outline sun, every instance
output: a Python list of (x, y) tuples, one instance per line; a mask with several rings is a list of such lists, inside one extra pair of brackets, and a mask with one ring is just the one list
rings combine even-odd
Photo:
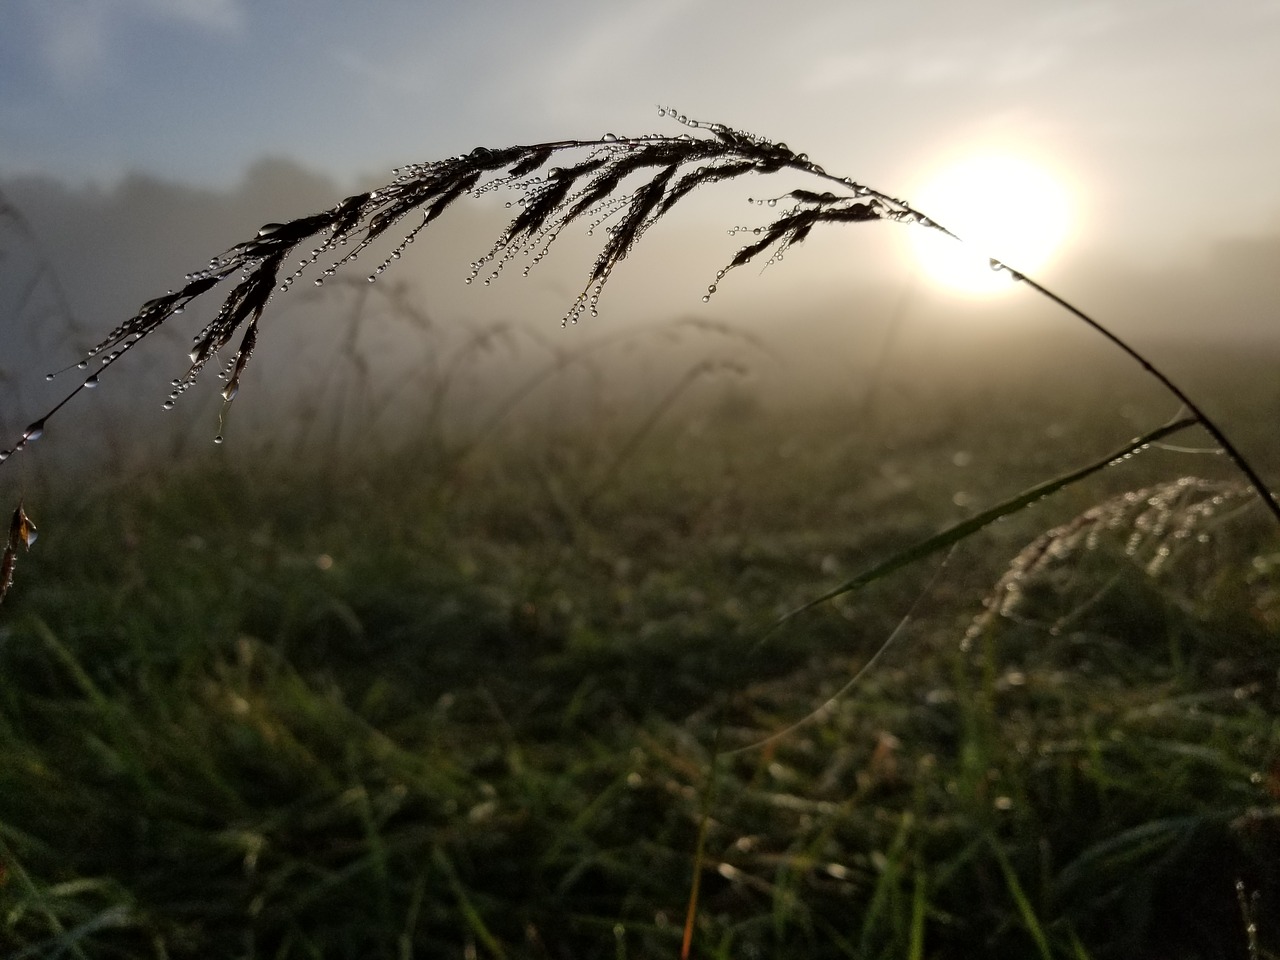
[(962, 239), (959, 243), (937, 230), (913, 227), (910, 238), (913, 254), (925, 273), (938, 283), (966, 294), (981, 295), (996, 293), (1014, 285), (1008, 273), (991, 269), (992, 256), (1020, 272), (1033, 275), (1049, 261), (1067, 236), (1071, 223), (1071, 200), (1062, 180), (1041, 165), (1011, 153), (978, 153), (956, 160), (934, 171), (911, 198), (912, 206)]

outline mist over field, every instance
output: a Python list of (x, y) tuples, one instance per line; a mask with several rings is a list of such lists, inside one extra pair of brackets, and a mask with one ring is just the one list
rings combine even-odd
[[(455, 349), (465, 352), (448, 416), (471, 416), (556, 359), (584, 350), (598, 383), (589, 390), (569, 372), (557, 377), (560, 401), (547, 400), (557, 387), (533, 392), (521, 408), (559, 403), (557, 416), (571, 418), (590, 405), (660, 395), (697, 362), (721, 362), (726, 369), (691, 393), (725, 397), (747, 392), (761, 406), (863, 394), (892, 407), (892, 394), (876, 395), (895, 380), (932, 383), (935, 390), (1001, 387), (1034, 368), (1096, 378), (1102, 394), (1147, 390), (1141, 374), (1068, 317), (1023, 290), (982, 298), (947, 292), (913, 269), (903, 237), (911, 228), (882, 223), (826, 228), (766, 271), (736, 272), (708, 305), (700, 300), (707, 281), (733, 252), (725, 228), (753, 216), (740, 185), (731, 185), (670, 218), (618, 270), (596, 316), (564, 330), (559, 323), (595, 250), (580, 229), (524, 278), (516, 265), (490, 287), (463, 284), (469, 262), (486, 250), (511, 216), (497, 201), (460, 203), (413, 246), (378, 285), (365, 291), (358, 263), (321, 290), (309, 286), (275, 297), (267, 312), (259, 355), (229, 422), (228, 436), (285, 437), (304, 419), (340, 416), (344, 390), (379, 393), (378, 412), (368, 427), (388, 443), (411, 442), (432, 375)], [(12, 435), (75, 383), (74, 369), (48, 385), (43, 374), (75, 363), (80, 353), (139, 306), (264, 224), (324, 209), (353, 189), (277, 157), (253, 164), (234, 191), (199, 189), (135, 174), (114, 184), (73, 187), (38, 176), (0, 181), (10, 214), (0, 220), (5, 328), (0, 365), (12, 397), (0, 417)], [(1159, 268), (1117, 258), (1056, 264), (1045, 281), (1195, 384), (1205, 372), (1199, 351), (1270, 353), (1278, 349), (1280, 235), (1210, 237)], [(198, 387), (169, 413), (159, 410), (169, 380), (184, 370), (188, 336), (200, 326), (202, 311), (192, 311), (103, 377), (103, 388), (76, 399), (52, 428), (83, 455), (109, 423), (117, 445), (158, 454), (211, 437), (219, 401), (212, 386)], [(493, 342), (464, 346), (488, 330)], [(592, 346), (619, 337), (619, 347)]]
[[(198, 189), (134, 175), (110, 187), (72, 187), (38, 176), (0, 181), (0, 429), (24, 448), (3, 459), (13, 498), (0, 613), (0, 946), (30, 957), (274, 955), (587, 957), (668, 956), (942, 957), (1261, 958), (1280, 940), (1280, 733), (1274, 647), (1280, 634), (1280, 562), (1272, 516), (1234, 463), (1138, 363), (1026, 286), (986, 298), (949, 292), (909, 258), (897, 223), (828, 225), (765, 269), (739, 269), (709, 288), (761, 206), (708, 195), (663, 218), (617, 268), (594, 316), (562, 328), (595, 248), (569, 231), (527, 278), (516, 258), (492, 284), (463, 281), (512, 216), (502, 202), (460, 201), (370, 284), (385, 249), (271, 299), (256, 352), (232, 405), (212, 374), (161, 410), (215, 304), (192, 303), (60, 410), (54, 405), (93, 372), (75, 365), (109, 330), (227, 248), (356, 190), (276, 158), (254, 164), (234, 191)], [(1229, 437), (1265, 484), (1280, 476), (1276, 236), (1214, 238), (1161, 267), (1112, 260), (1053, 264), (1047, 280), (1159, 363)]]
[[(1277, 960), (1280, 945), (1280, 499), (1280, 334), (1280, 5), (1274, 0), (787, 0), (482, 1), (6, 0), (0, 19), (0, 523), (0, 956), (25, 960), (411, 958), (806, 960)], [(541, 245), (571, 209), (582, 214), (529, 275), (495, 243), (516, 215)], [(620, 253), (594, 315), (562, 328), (603, 248)], [(1013, 275), (1043, 283), (1131, 345), (1139, 360)], [(386, 235), (331, 277), (323, 269), (395, 217)], [(922, 212), (972, 244), (887, 221)], [(397, 243), (438, 205), (449, 207), (394, 258)], [(312, 243), (325, 257), (280, 293)], [(517, 159), (517, 190), (483, 191)]]

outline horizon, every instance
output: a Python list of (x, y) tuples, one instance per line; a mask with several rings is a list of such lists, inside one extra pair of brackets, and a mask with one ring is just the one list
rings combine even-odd
[[(1280, 149), (1280, 129), (1268, 92), (1280, 87), (1280, 7), (1271, 0), (1248, 0), (1225, 7), (1205, 2), (1022, 6), (1009, 0), (989, 0), (959, 9), (931, 0), (910, 5), (874, 3), (839, 12), (816, 0), (788, 5), (682, 0), (597, 7), (575, 0), (529, 8), (497, 1), (469, 8), (379, 2), (354, 9), (331, 3), (253, 7), (237, 0), (198, 4), (119, 0), (93, 5), (21, 0), (0, 40), (0, 175), (49, 174), (75, 186), (97, 181), (106, 190), (135, 171), (197, 188), (230, 189), (262, 157), (288, 157), (341, 184), (383, 177), (394, 167), (485, 147), (560, 138), (670, 131), (654, 110), (659, 103), (791, 144), (827, 166), (910, 201), (946, 158), (999, 149), (1053, 163), (1073, 194), (1072, 230), (1062, 243), (1061, 258), (1124, 256), (1156, 265), (1174, 262), (1204, 236), (1272, 234), (1280, 229), (1280, 185), (1272, 175)], [(1221, 203), (1221, 189), (1245, 202)]]

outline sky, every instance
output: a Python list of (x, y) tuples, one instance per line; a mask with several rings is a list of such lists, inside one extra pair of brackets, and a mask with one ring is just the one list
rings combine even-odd
[(1069, 186), (1073, 223), (1062, 252), (1157, 263), (1185, 256), (1205, 239), (1280, 233), (1280, 54), (1280, 0), (1124, 0), (1120, 2), (993, 0), (861, 0), (854, 2), (731, 0), (573, 0), (440, 2), (297, 0), (5, 0), (0, 18), (0, 177), (34, 173), (107, 186), (136, 171), (199, 187), (229, 187), (262, 156), (288, 157), (341, 182), (383, 175), (398, 164), (464, 152), (472, 146), (670, 130), (654, 109), (660, 103), (786, 142), (828, 168), (908, 199), (947, 159), (994, 147), (1015, 152), (1051, 169)]

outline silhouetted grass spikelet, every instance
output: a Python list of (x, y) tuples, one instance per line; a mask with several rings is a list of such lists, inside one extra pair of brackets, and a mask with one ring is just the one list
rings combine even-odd
[[(649, 227), (699, 187), (748, 175), (792, 171), (822, 176), (853, 192), (852, 197), (798, 190), (789, 195), (797, 203), (764, 228), (761, 239), (741, 249), (728, 267), (743, 265), (774, 245), (782, 249), (802, 241), (815, 223), (895, 219), (930, 223), (905, 204), (848, 180), (837, 180), (784, 145), (718, 124), (707, 124), (664, 109), (688, 128), (705, 135), (619, 137), (609, 134), (597, 140), (569, 140), (494, 149), (479, 147), (465, 155), (400, 168), (390, 185), (348, 197), (330, 209), (285, 223), (265, 223), (251, 239), (234, 246), (187, 277), (184, 287), (149, 301), (90, 350), (85, 358), (108, 366), (193, 302), (237, 275), (241, 277), (227, 295), (214, 319), (193, 337), (192, 363), (166, 402), (167, 407), (195, 383), (205, 367), (244, 328), (241, 346), (223, 371), (232, 397), (256, 341), (260, 320), (273, 294), (284, 291), (329, 254), (339, 254), (314, 280), (318, 286), (415, 211), (421, 220), (405, 233), (398, 247), (368, 275), (375, 280), (417, 234), (461, 199), (508, 186), (518, 191), (518, 210), (489, 253), (473, 264), (473, 278), (486, 263), (497, 262), (491, 280), (506, 262), (523, 253), (536, 265), (562, 230), (589, 214), (597, 217), (588, 234), (603, 221), (613, 219), (579, 297), (564, 318), (573, 321), (589, 308), (594, 315), (600, 292), (618, 263), (627, 257)], [(280, 279), (287, 259), (305, 245), (311, 246), (294, 271)], [(556, 155), (586, 155), (535, 177)], [(83, 387), (77, 388), (48, 413), (54, 413)]]

